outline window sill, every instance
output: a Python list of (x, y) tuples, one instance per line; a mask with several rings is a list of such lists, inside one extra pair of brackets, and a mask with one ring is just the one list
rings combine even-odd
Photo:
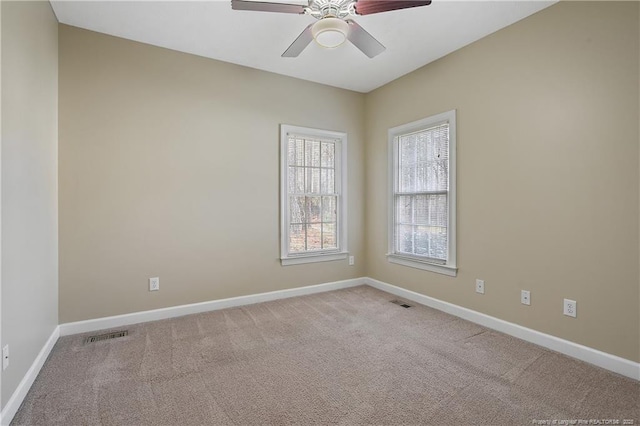
[(281, 258), (281, 265), (284, 266), (311, 263), (330, 261), (343, 260), (347, 258), (349, 252), (331, 252), (333, 253), (315, 254), (309, 254), (292, 257), (285, 257)]
[(457, 267), (449, 265), (431, 263), (413, 258), (401, 256), (394, 254), (386, 254), (389, 262), (419, 269), (454, 277), (457, 275)]

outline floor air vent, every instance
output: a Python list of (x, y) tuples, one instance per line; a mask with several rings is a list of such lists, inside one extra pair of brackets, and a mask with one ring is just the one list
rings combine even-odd
[(99, 341), (108, 340), (126, 336), (128, 335), (128, 330), (122, 330), (124, 331), (119, 331), (98, 335), (90, 336), (86, 338), (85, 343), (93, 343)]
[(398, 305), (404, 308), (409, 308), (413, 306), (401, 300), (393, 300), (390, 302)]

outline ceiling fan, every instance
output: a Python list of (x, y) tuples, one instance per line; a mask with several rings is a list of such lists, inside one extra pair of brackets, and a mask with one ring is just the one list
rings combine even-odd
[(299, 4), (291, 4), (244, 0), (231, 0), (233, 10), (242, 10), (299, 14), (307, 14), (319, 20), (306, 27), (303, 31), (282, 55), (282, 57), (296, 57), (314, 40), (320, 45), (327, 48), (335, 48), (348, 40), (368, 57), (373, 58), (384, 51), (385, 47), (353, 20), (347, 18), (351, 15), (365, 15), (420, 6), (425, 6), (431, 4), (431, 0), (309, 0), (308, 6)]

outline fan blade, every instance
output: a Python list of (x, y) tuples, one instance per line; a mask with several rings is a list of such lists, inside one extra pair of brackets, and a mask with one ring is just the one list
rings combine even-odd
[(313, 37), (311, 29), (314, 24), (308, 25), (305, 29), (281, 56), (284, 57), (296, 57), (310, 44), (313, 39)]
[(348, 40), (366, 55), (370, 58), (372, 58), (383, 52), (386, 48), (358, 24), (352, 20), (346, 20), (350, 27), (349, 31)]
[(361, 15), (365, 15), (402, 9), (414, 7), (430, 5), (432, 0), (357, 0), (355, 7), (356, 14)]
[(294, 4), (275, 3), (254, 1), (235, 0), (231, 0), (232, 10), (246, 10), (253, 11), (274, 12), (285, 13), (304, 14), (306, 6)]

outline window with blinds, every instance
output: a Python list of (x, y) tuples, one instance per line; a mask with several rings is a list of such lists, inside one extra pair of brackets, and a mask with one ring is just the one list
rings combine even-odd
[(455, 270), (455, 162), (455, 111), (442, 114), (392, 129), (389, 131), (391, 150), (392, 192), (390, 196), (391, 210), (389, 261), (452, 275)]
[(340, 253), (344, 251), (342, 230), (343, 212), (343, 190), (342, 149), (347, 136), (340, 133), (282, 125), (282, 136), (282, 250), (281, 257), (284, 264), (343, 259), (347, 256)]

